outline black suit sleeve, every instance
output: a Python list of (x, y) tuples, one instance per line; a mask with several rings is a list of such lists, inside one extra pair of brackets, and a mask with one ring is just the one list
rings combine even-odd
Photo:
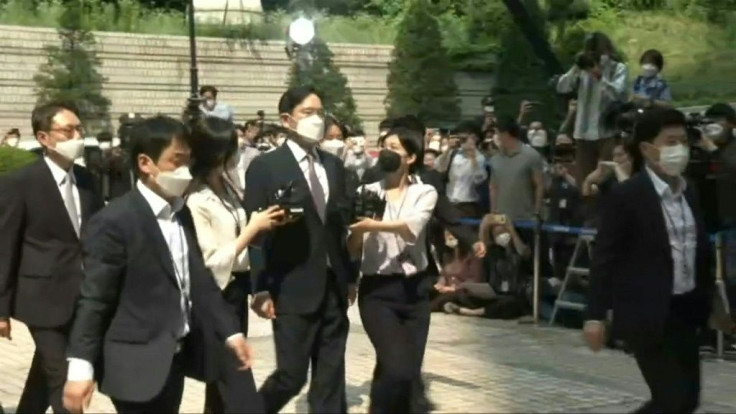
[[(251, 163), (246, 173), (246, 193), (244, 203), (245, 210), (249, 218), (252, 213), (268, 207), (269, 200), (270, 182), (268, 165), (263, 162), (263, 157), (257, 157)], [(251, 244), (249, 248), (249, 256), (251, 260), (251, 270), (253, 282), (253, 293), (258, 293), (267, 290), (266, 276), (261, 268), (265, 262), (265, 258), (263, 255), (263, 247), (267, 234), (259, 238), (259, 242)]]
[(12, 309), (21, 251), (21, 245), (23, 233), (25, 210), (19, 189), (12, 178), (4, 177), (0, 182), (0, 318), (10, 318)]
[(467, 246), (471, 246), (478, 241), (478, 235), (469, 226), (462, 224), (460, 214), (447, 197), (443, 180), (441, 175), (435, 171), (428, 171), (420, 177), (426, 184), (430, 184), (437, 190), (438, 196), (433, 215), (445, 229), (449, 231), (461, 243)]
[(71, 332), (68, 348), (69, 357), (82, 359), (92, 363), (98, 360), (102, 346), (102, 341), (110, 320), (118, 305), (118, 298), (125, 273), (126, 255), (124, 233), (116, 224), (121, 221), (106, 215), (98, 215), (91, 219), (81, 237), (84, 259), (84, 267), (85, 275), (81, 288), (74, 321)]
[(628, 232), (632, 225), (629, 219), (633, 215), (625, 213), (626, 195), (619, 187), (614, 189), (604, 202), (602, 210), (592, 258), (590, 280), (590, 295), (586, 313), (586, 320), (605, 320), (607, 311), (613, 307), (613, 273), (627, 244)]
[(336, 204), (340, 212), (339, 216), (342, 222), (339, 224), (341, 245), (340, 251), (341, 259), (345, 268), (348, 272), (347, 281), (350, 284), (356, 283), (359, 275), (359, 269), (353, 263), (348, 252), (347, 245), (348, 229), (350, 225), (350, 220), (353, 204), (358, 186), (358, 174), (345, 168), (341, 160), (333, 159), (338, 175), (338, 184), (337, 188), (341, 190), (337, 195)]

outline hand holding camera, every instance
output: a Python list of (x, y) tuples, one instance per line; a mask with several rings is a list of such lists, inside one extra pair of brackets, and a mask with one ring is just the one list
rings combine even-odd
[(294, 182), (292, 181), (278, 188), (272, 196), (269, 205), (274, 206), (279, 206), (280, 209), (283, 209), (283, 214), (281, 219), (277, 225), (282, 225), (292, 223), (296, 221), (302, 217), (304, 213), (303, 207), (297, 198), (294, 189)]

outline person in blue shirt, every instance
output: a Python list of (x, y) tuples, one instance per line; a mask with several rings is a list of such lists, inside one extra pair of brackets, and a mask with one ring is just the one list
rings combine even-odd
[(655, 106), (664, 107), (670, 107), (672, 100), (671, 92), (668, 84), (661, 75), (664, 65), (664, 59), (662, 54), (658, 50), (652, 49), (643, 53), (640, 59), (642, 74), (635, 80), (633, 92), (634, 92), (633, 100), (642, 104), (647, 107)]

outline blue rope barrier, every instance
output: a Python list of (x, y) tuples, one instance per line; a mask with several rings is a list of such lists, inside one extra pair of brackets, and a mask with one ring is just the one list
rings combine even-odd
[[(591, 235), (593, 236), (597, 234), (597, 230), (592, 228), (565, 226), (560, 224), (542, 224), (541, 230), (548, 233), (566, 234), (575, 235)], [(516, 228), (529, 229), (535, 229), (538, 223), (534, 220), (518, 220), (513, 222)], [(716, 240), (717, 235), (736, 235), (736, 230), (724, 230), (710, 235), (709, 239), (713, 244)], [(463, 218), (460, 223), (477, 226), (481, 225), (481, 220), (477, 219)]]

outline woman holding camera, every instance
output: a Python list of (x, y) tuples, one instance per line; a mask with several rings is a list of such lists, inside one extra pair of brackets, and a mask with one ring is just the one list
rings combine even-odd
[[(197, 121), (192, 129), (192, 163), (191, 172), (194, 178), (193, 186), (187, 198), (187, 204), (192, 213), (198, 240), (206, 265), (212, 273), (228, 304), (241, 322), (242, 331), (247, 337), (248, 323), (248, 296), (251, 292), (247, 247), (258, 234), (272, 229), (285, 213), (277, 207), (272, 207), (262, 212), (253, 213), (248, 222), (235, 188), (226, 178), (229, 171), (237, 166), (239, 153), (235, 127), (231, 122), (219, 118), (209, 117)], [(205, 412), (210, 413), (233, 412), (263, 412), (263, 407), (256, 390), (252, 371), (235, 371), (217, 356), (211, 357), (217, 362), (221, 380), (216, 384), (208, 384), (206, 389)]]
[(422, 354), (427, 338), (430, 318), (429, 297), (433, 282), (425, 273), (429, 263), (426, 238), (427, 226), (437, 200), (437, 191), (430, 185), (424, 184), (413, 174), (420, 168), (423, 158), (423, 138), (421, 133), (405, 128), (396, 128), (388, 133), (378, 160), (379, 167), (387, 174), (383, 180), (364, 186), (360, 191), (374, 192), (385, 200), (385, 208), (374, 217), (363, 218), (350, 227), (349, 248), (353, 257), (361, 257), (361, 271), (363, 275), (359, 287), (359, 310), (364, 327), (375, 348), (377, 363), (371, 388), (371, 413), (417, 412), (411, 403), (422, 399), (412, 394), (412, 382), (421, 376)]

